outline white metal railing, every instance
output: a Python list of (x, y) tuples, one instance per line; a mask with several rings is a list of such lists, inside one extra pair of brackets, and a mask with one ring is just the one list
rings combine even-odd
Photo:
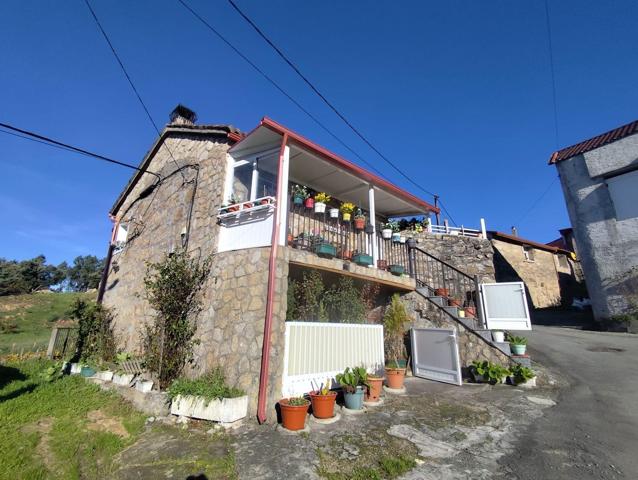
[(219, 208), (217, 218), (219, 219), (223, 219), (235, 217), (239, 217), (246, 214), (267, 210), (274, 210), (275, 206), (275, 198), (271, 196), (268, 196), (255, 199), (223, 206)]
[(459, 227), (452, 227), (448, 225), (436, 225), (430, 224), (428, 227), (428, 232), (435, 234), (442, 234), (463, 236), (472, 237), (483, 237), (481, 230), (473, 229), (468, 228), (463, 226)]
[(310, 322), (286, 321), (285, 340), (284, 366), (282, 392), (284, 396), (298, 395), (309, 392), (329, 378), (334, 381), (335, 374), (342, 372), (346, 367), (364, 366), (371, 373), (384, 367), (383, 325), (336, 323)]

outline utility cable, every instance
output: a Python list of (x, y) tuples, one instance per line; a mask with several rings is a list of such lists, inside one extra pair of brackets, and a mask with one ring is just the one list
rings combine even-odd
[[(275, 51), (290, 67), (331, 110), (370, 148), (406, 180), (423, 192), (434, 197), (437, 195), (424, 188), (403, 171), (392, 161), (386, 156), (345, 117), (318, 89), (280, 49), (265, 34), (238, 6), (233, 0), (227, 0), (230, 4), (239, 14), (259, 35), (266, 43), (272, 47)], [(454, 223), (450, 215), (450, 220)]]
[(148, 173), (155, 176), (161, 180), (161, 178), (158, 174), (148, 170), (142, 169), (136, 166), (107, 157), (69, 144), (64, 143), (42, 135), (26, 130), (15, 127), (11, 125), (0, 122), (0, 127), (7, 129), (12, 131), (0, 130), (1, 133), (12, 135), (56, 148), (77, 153), (104, 161), (131, 169), (144, 173)]
[(558, 118), (557, 98), (556, 89), (555, 71), (553, 49), (552, 35), (548, 0), (545, 0), (544, 4), (545, 6), (545, 12), (548, 40), (548, 45), (550, 65), (551, 80), (554, 122), (555, 144), (555, 149), (558, 150), (559, 141)]
[[(88, 8), (96, 23), (98, 28), (102, 34), (122, 71), (140, 103), (159, 138), (161, 133), (157, 125), (153, 119), (148, 109), (126, 69), (117, 52), (100, 22), (95, 12), (91, 6), (88, 0), (84, 0), (86, 5)], [(166, 144), (164, 141), (164, 145), (177, 169), (181, 168)], [(183, 181), (186, 182), (186, 178), (183, 173), (180, 171)]]
[(537, 205), (549, 192), (553, 186), (559, 178), (557, 175), (550, 183), (548, 186), (539, 197), (535, 200), (527, 211), (521, 216), (517, 222), (520, 225), (523, 219), (525, 219)]

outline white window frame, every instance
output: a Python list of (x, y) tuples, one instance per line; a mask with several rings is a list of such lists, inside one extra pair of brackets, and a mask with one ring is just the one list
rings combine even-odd
[(638, 218), (638, 206), (635, 199), (630, 196), (638, 197), (635, 190), (638, 190), (638, 170), (633, 170), (606, 179), (605, 181), (614, 210), (617, 221), (620, 221)]
[(226, 180), (224, 200), (228, 203), (233, 193), (233, 189), (234, 169), (251, 163), (253, 167), (249, 196), (248, 201), (254, 201), (257, 197), (257, 189), (259, 178), (258, 161), (279, 152), (280, 147), (277, 147), (235, 160), (231, 155), (227, 155), (227, 162), (228, 172)]
[[(535, 262), (535, 255), (533, 247), (527, 246), (523, 245), (522, 247), (523, 254), (526, 262)], [(530, 253), (531, 251), (531, 255), (530, 257)]]
[(113, 243), (114, 247), (113, 254), (120, 253), (126, 246), (128, 234), (128, 223), (117, 223), (116, 230)]

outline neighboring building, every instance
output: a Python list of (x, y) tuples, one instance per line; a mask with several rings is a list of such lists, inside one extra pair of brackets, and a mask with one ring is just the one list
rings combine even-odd
[(599, 321), (607, 321), (617, 316), (638, 311), (638, 120), (554, 153), (549, 161), (558, 170), (580, 258), (587, 283), (595, 318)]
[[(312, 269), (320, 272), (325, 282), (334, 284), (346, 276), (361, 284), (375, 284), (379, 293), (372, 303), (383, 306), (392, 293), (413, 294), (426, 304), (436, 288), (445, 287), (464, 307), (476, 309), (476, 284), (482, 278), (492, 281), (491, 247), (478, 230), (455, 229), (453, 234), (423, 236), (422, 245), (454, 253), (446, 263), (413, 247), (409, 256), (406, 241), (394, 241), (383, 235), (380, 226), (390, 218), (424, 216), (439, 212), (438, 208), (342, 158), (266, 117), (247, 136), (228, 125), (194, 125), (194, 112), (178, 106), (167, 125), (110, 211), (114, 225), (108, 264), (99, 298), (115, 312), (115, 330), (120, 348), (139, 353), (141, 329), (154, 315), (143, 296), (146, 265), (181, 247), (201, 256), (213, 254), (212, 272), (204, 290), (204, 309), (198, 319), (194, 366), (188, 373), (195, 376), (215, 366), (222, 366), (230, 382), (249, 393), (249, 411), (263, 422), (281, 396), (308, 391), (311, 380), (320, 383), (337, 368), (359, 364), (356, 348), (368, 348), (382, 363), (382, 330), (377, 325), (336, 328), (348, 336), (327, 337), (327, 328), (312, 330), (309, 319), (287, 319), (288, 283)], [(438, 297), (429, 305), (442, 317), (437, 324), (457, 329), (462, 360), (489, 359), (503, 363), (509, 360), (488, 340), (490, 332), (469, 335), (463, 325), (474, 321), (470, 314), (461, 322), (445, 299)], [(324, 214), (294, 201), (293, 191), (295, 183), (332, 196)], [(364, 210), (367, 226), (360, 230), (332, 209), (348, 201)], [(317, 344), (323, 347), (321, 359), (316, 356)], [(472, 277), (458, 269), (468, 267)]]
[(547, 243), (547, 245), (555, 247), (572, 252), (578, 257), (578, 250), (575, 239), (573, 230), (571, 227), (558, 230), (560, 231), (561, 236), (555, 240)]
[(580, 300), (587, 295), (581, 268), (574, 253), (570, 250), (536, 242), (519, 237), (515, 232), (508, 234), (489, 230), (488, 235), (494, 249), (495, 278), (499, 282), (524, 281), (530, 303), (535, 309), (570, 306), (575, 298)]

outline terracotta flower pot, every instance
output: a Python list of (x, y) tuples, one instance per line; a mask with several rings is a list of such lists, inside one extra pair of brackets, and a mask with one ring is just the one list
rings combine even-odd
[(455, 298), (449, 298), (448, 301), (450, 306), (462, 307), (461, 306), (461, 301)]
[(377, 268), (382, 270), (386, 270), (388, 266), (388, 265), (386, 260), (379, 259), (378, 261), (377, 259)]
[(385, 368), (386, 380), (386, 385), (390, 388), (395, 389), (399, 389), (403, 388), (404, 384), (405, 373), (405, 369), (401, 368)]
[(466, 307), (465, 310), (466, 315), (470, 316), (471, 317), (475, 317), (476, 315), (476, 311), (475, 307)]
[(270, 200), (268, 199), (262, 199), (260, 202), (261, 205), (266, 205), (270, 203)]
[(249, 209), (253, 207), (253, 203), (251, 202), (245, 202), (243, 205), (243, 209)]
[(312, 407), (312, 412), (315, 417), (321, 419), (326, 419), (334, 417), (334, 408), (337, 396), (337, 392), (330, 392), (326, 395), (322, 395), (317, 392), (310, 392), (310, 395)]
[(308, 409), (310, 402), (306, 402), (306, 405), (298, 406), (289, 405), (289, 399), (283, 399), (279, 401), (279, 403), (281, 409), (282, 423), (283, 427), (291, 431), (302, 430), (305, 426), (305, 422)]
[(436, 289), (435, 290), (435, 295), (437, 296), (444, 297), (448, 297), (449, 295), (449, 290), (445, 288), (438, 288)]
[(228, 211), (230, 212), (234, 212), (239, 210), (239, 206), (238, 205), (235, 205), (228, 207)]
[(363, 230), (365, 227), (365, 218), (356, 218), (355, 217), (354, 222), (355, 229), (359, 230)]
[(352, 255), (352, 252), (349, 250), (344, 250), (342, 254), (342, 258), (346, 260), (350, 260)]
[(310, 197), (305, 200), (305, 207), (308, 208), (314, 208), (314, 198)]
[(365, 400), (369, 402), (375, 402), (379, 401), (382, 390), (382, 387), (384, 378), (375, 376), (368, 376), (367, 379), (369, 386), (366, 392), (365, 396)]

